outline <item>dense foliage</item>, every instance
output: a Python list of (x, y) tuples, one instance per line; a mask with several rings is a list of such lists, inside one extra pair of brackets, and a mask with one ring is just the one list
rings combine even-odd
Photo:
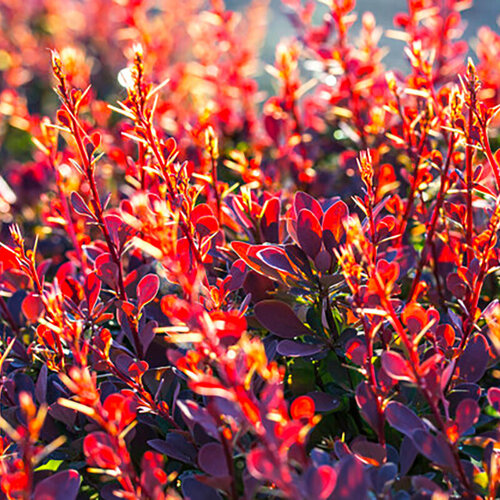
[(244, 14), (227, 10), (222, 0), (33, 0), (0, 0), (0, 498), (23, 499), (321, 499), (497, 498), (500, 484), (500, 314), (498, 272), (500, 260), (500, 121), (500, 35), (485, 27), (478, 32), (473, 53), (462, 37), (461, 11), (469, 6), (466, 0), (408, 0), (408, 11), (397, 15), (389, 35), (402, 40), (409, 68), (387, 70), (374, 15), (366, 12), (355, 26), (354, 0), (282, 1), (297, 35), (277, 46), (275, 64), (266, 68), (275, 81), (275, 95), (265, 95), (258, 82), (259, 50), (265, 31), (267, 0), (253, 0)]

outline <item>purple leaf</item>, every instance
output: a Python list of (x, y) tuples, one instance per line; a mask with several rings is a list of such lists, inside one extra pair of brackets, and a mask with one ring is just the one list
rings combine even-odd
[(155, 329), (158, 327), (158, 323), (155, 321), (148, 321), (144, 327), (140, 329), (139, 335), (141, 344), (143, 349), (143, 352), (146, 353), (149, 347), (155, 336)]
[(81, 479), (79, 473), (76, 471), (71, 469), (58, 472), (46, 478), (37, 484), (33, 493), (33, 498), (39, 500), (75, 500), (78, 494)]
[(375, 480), (375, 485), (376, 491), (379, 496), (383, 496), (383, 493), (388, 483), (392, 483), (396, 478), (398, 471), (396, 464), (388, 462), (384, 464), (378, 469)]
[(92, 220), (96, 220), (94, 215), (88, 206), (79, 193), (75, 192), (71, 192), (71, 201), (74, 211), (80, 215), (88, 217)]
[(213, 488), (209, 486), (204, 484), (193, 477), (189, 477), (181, 480), (181, 484), (182, 492), (184, 500), (222, 500), (222, 496)]
[(197, 452), (195, 447), (190, 443), (181, 435), (175, 432), (169, 432), (167, 435), (165, 440), (155, 439), (148, 441), (148, 445), (152, 447), (155, 450), (171, 458), (188, 464), (195, 465)]
[(39, 404), (46, 402), (48, 368), (46, 364), (43, 364), (40, 370), (35, 387), (35, 395), (37, 400)]
[(435, 436), (431, 434), (426, 430), (422, 429), (416, 429), (412, 434), (413, 441), (420, 453), (439, 466), (447, 468), (452, 468), (454, 463), (454, 459), (446, 440), (443, 436), (439, 434)]
[(465, 383), (455, 386), (449, 394), (447, 398), (449, 402), (449, 410), (453, 415), (456, 411), (456, 409), (461, 401), (469, 398), (478, 401), (481, 395), (481, 388), (477, 384), (471, 383)]
[(405, 435), (402, 441), (400, 449), (400, 472), (402, 476), (406, 475), (412, 466), (418, 454), (418, 451), (413, 441), (412, 437)]
[(456, 410), (455, 421), (458, 426), (458, 430), (460, 435), (462, 435), (476, 423), (478, 419), (480, 414), (480, 410), (479, 406), (475, 400), (468, 398), (461, 401), (458, 406)]
[(436, 493), (436, 495), (432, 495), (430, 496), (439, 498), (442, 497), (446, 498), (447, 496), (439, 487), (439, 486), (426, 476), (419, 475), (412, 478), (412, 486), (421, 493), (422, 497), (429, 498), (423, 494), (423, 492), (432, 493)]
[(266, 264), (272, 268), (283, 272), (291, 274), (295, 274), (295, 272), (286, 254), (282, 249), (278, 247), (268, 246), (262, 246), (260, 250), (257, 251), (256, 255)]
[(320, 250), (322, 242), (322, 229), (317, 217), (309, 209), (302, 209), (299, 214), (297, 221), (297, 238), (300, 246), (308, 256), (314, 259)]
[(368, 458), (378, 463), (379, 466), (385, 462), (387, 458), (387, 453), (385, 448), (381, 444), (368, 441), (365, 439), (360, 438), (353, 441), (351, 445), (351, 449), (354, 453), (360, 457), (364, 458)]
[(355, 398), (361, 413), (363, 417), (374, 430), (378, 431), (379, 427), (380, 417), (377, 410), (377, 403), (374, 395), (367, 382), (363, 381), (357, 386)]
[(194, 429), (195, 425), (199, 425), (207, 434), (217, 440), (221, 438), (220, 437), (216, 421), (209, 413), (207, 409), (190, 400), (179, 400), (177, 402), (177, 406), (181, 413), (186, 424), (191, 430)]
[(273, 333), (283, 338), (291, 339), (298, 336), (307, 335), (311, 335), (314, 333), (302, 323), (296, 315), (290, 306), (283, 302), (276, 300), (265, 300), (256, 304), (254, 311), (257, 318), (262, 325)]
[(201, 447), (198, 453), (198, 464), (203, 471), (212, 476), (219, 477), (225, 477), (229, 475), (229, 470), (225, 455), (223, 446), (218, 443), (207, 443)]
[(314, 259), (314, 263), (317, 269), (318, 270), (323, 273), (328, 273), (331, 267), (332, 261), (332, 257), (330, 253), (323, 249), (321, 249), (317, 254)]
[(247, 268), (244, 261), (241, 259), (239, 259), (232, 264), (228, 280), (225, 286), (226, 290), (232, 291), (236, 290), (242, 287), (247, 273)]
[(321, 352), (325, 349), (322, 345), (304, 343), (292, 340), (288, 340), (283, 340), (278, 343), (277, 350), (278, 353), (283, 356), (294, 357), (303, 357), (312, 356)]
[(465, 296), (468, 287), (466, 282), (456, 273), (449, 273), (446, 279), (447, 288), (456, 298), (461, 299)]
[(318, 391), (314, 391), (307, 394), (314, 402), (315, 406), (315, 410), (318, 412), (325, 412), (334, 410), (340, 406), (340, 401), (335, 397), (330, 394), (324, 392)]
[(468, 382), (476, 382), (484, 375), (489, 359), (489, 351), (487, 342), (485, 338), (482, 334), (478, 334), (469, 340), (465, 349), (457, 364), (459, 377)]
[(337, 484), (332, 496), (336, 500), (364, 500), (368, 498), (368, 479), (362, 464), (359, 460), (352, 456), (348, 456), (340, 461), (340, 466), (338, 469)]
[(352, 452), (349, 448), (346, 443), (341, 441), (338, 438), (334, 443), (333, 450), (335, 454), (338, 458), (340, 460), (345, 457), (350, 456), (352, 456)]
[(58, 421), (62, 422), (70, 429), (72, 429), (75, 423), (77, 416), (76, 410), (72, 410), (64, 407), (57, 402), (50, 405), (49, 409), (49, 413), (51, 417)]
[(120, 246), (120, 235), (125, 227), (121, 218), (121, 217), (115, 214), (109, 214), (103, 217), (110, 236), (116, 247), (119, 248)]
[(283, 247), (287, 256), (289, 260), (295, 267), (299, 269), (301, 273), (305, 276), (308, 281), (314, 281), (314, 275), (312, 272), (309, 260), (306, 254), (300, 247), (295, 244), (288, 244)]
[(413, 433), (416, 429), (426, 429), (421, 419), (411, 410), (404, 405), (396, 401), (392, 401), (387, 406), (385, 410), (385, 415), (387, 420), (390, 425), (402, 433), (411, 438)]

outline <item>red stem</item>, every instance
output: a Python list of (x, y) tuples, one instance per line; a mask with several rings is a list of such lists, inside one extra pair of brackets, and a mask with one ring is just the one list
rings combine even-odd
[(427, 261), (428, 254), (437, 226), (437, 222), (439, 217), (439, 213), (444, 202), (445, 190), (448, 179), (448, 175), (450, 167), (452, 154), (454, 149), (456, 139), (454, 134), (452, 134), (448, 146), (448, 150), (442, 174), (440, 187), (430, 221), (427, 227), (427, 235), (418, 265), (417, 266), (415, 276), (413, 280), (409, 297), (410, 302), (414, 299), (414, 295), (424, 267)]

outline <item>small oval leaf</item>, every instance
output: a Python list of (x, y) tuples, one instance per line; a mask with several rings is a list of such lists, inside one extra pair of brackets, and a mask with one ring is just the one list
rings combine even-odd
[(314, 333), (302, 323), (296, 315), (290, 306), (283, 302), (276, 300), (265, 300), (256, 304), (254, 311), (257, 318), (262, 325), (273, 333), (283, 338), (292, 338), (304, 335), (310, 335)]
[(140, 310), (147, 304), (153, 300), (156, 296), (158, 292), (160, 284), (160, 281), (158, 276), (154, 274), (148, 274), (141, 279), (137, 286), (138, 308)]

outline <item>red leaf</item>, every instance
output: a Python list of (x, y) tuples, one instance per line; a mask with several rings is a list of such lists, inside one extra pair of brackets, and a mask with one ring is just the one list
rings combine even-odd
[(135, 362), (132, 362), (128, 367), (127, 371), (129, 376), (134, 379), (140, 379), (149, 367), (148, 363), (144, 361), (139, 361)]
[(101, 254), (96, 258), (95, 263), (96, 273), (99, 278), (110, 287), (115, 290), (118, 288), (119, 270), (117, 265), (113, 261), (109, 253), (106, 252)]
[(439, 364), (443, 358), (443, 354), (439, 352), (431, 356), (422, 363), (419, 368), (419, 373), (421, 376), (425, 376), (433, 369), (437, 368)]
[(69, 115), (66, 110), (59, 109), (61, 110), (58, 110), (56, 115), (59, 122), (65, 127), (70, 127), (71, 124)]
[(283, 338), (293, 338), (298, 336), (314, 334), (313, 332), (303, 324), (295, 314), (290, 306), (278, 300), (265, 300), (257, 303), (254, 310), (257, 318), (262, 325), (273, 333)]
[(493, 387), (488, 390), (488, 391), (487, 395), (489, 404), (498, 412), (500, 412), (500, 388)]
[(91, 140), (96, 150), (101, 144), (102, 138), (101, 133), (97, 132), (92, 133), (91, 138)]
[(148, 274), (141, 279), (137, 286), (138, 307), (139, 311), (147, 304), (153, 300), (157, 294), (159, 289), (160, 283), (159, 277), (154, 274)]
[(310, 420), (314, 415), (315, 409), (315, 405), (313, 399), (308, 396), (298, 396), (292, 403), (290, 409), (290, 414), (294, 420), (305, 419)]
[(115, 445), (108, 434), (98, 431), (100, 432), (94, 432), (86, 436), (84, 440), (83, 447), (84, 454), (89, 465), (107, 469), (114, 469), (120, 466), (121, 462), (120, 458), (114, 451)]
[(400, 269), (397, 262), (389, 262), (383, 259), (380, 259), (377, 264), (377, 271), (381, 279), (386, 283), (386, 289), (391, 287), (396, 281), (399, 276)]
[(268, 452), (259, 448), (255, 448), (249, 452), (247, 456), (247, 466), (249, 471), (251, 475), (257, 479), (262, 480), (272, 480), (275, 467), (272, 461), (270, 460)]
[(256, 256), (257, 252), (266, 247), (263, 245), (251, 245), (247, 243), (237, 241), (233, 241), (230, 246), (236, 254), (252, 269), (261, 275), (278, 280), (280, 279), (280, 275), (278, 271), (270, 266), (264, 263), (261, 259)]
[(210, 207), (210, 206), (205, 203), (201, 203), (194, 208), (191, 213), (191, 222), (195, 224), (202, 218), (207, 216), (211, 217), (215, 216)]
[(33, 323), (37, 321), (41, 317), (44, 312), (45, 308), (43, 302), (41, 298), (37, 293), (32, 292), (23, 299), (22, 305), (22, 309), (23, 313), (28, 320)]
[(412, 302), (407, 304), (402, 314), (402, 320), (407, 326), (409, 330), (412, 334), (416, 334), (423, 329), (424, 325), (427, 324), (427, 315), (425, 309), (419, 304)]
[(200, 217), (196, 223), (195, 227), (197, 232), (201, 238), (205, 238), (209, 236), (212, 237), (216, 236), (219, 229), (219, 224), (216, 218), (212, 215), (208, 216)]
[(133, 422), (136, 417), (136, 403), (130, 398), (119, 393), (115, 393), (108, 396), (104, 402), (103, 407), (108, 415), (108, 420), (115, 423), (120, 430), (123, 430), (128, 425)]
[(399, 354), (393, 351), (384, 351), (381, 358), (383, 367), (385, 371), (389, 376), (395, 380), (404, 380), (408, 381), (413, 382), (415, 381), (415, 377), (412, 371), (409, 363)]
[(337, 482), (337, 473), (330, 465), (322, 465), (316, 469), (312, 469), (306, 476), (308, 493), (311, 499), (324, 499), (329, 498), (335, 487)]
[(17, 267), (18, 262), (15, 251), (6, 246), (0, 246), (0, 274), (6, 270), (11, 269)]
[(363, 366), (366, 362), (367, 355), (367, 351), (365, 343), (361, 338), (355, 337), (348, 341), (345, 347), (345, 356), (355, 364), (359, 366)]
[(261, 232), (264, 237), (266, 242), (275, 243), (279, 243), (279, 221), (281, 205), (279, 198), (273, 197), (266, 201), (263, 207), (260, 222), (260, 226)]
[(87, 299), (87, 303), (89, 312), (92, 313), (100, 293), (101, 287), (101, 282), (98, 278), (96, 273), (92, 272), (87, 275), (85, 282), (85, 292)]
[(318, 201), (314, 199), (311, 195), (301, 191), (298, 191), (294, 197), (293, 205), (295, 212), (295, 216), (298, 216), (302, 209), (307, 209), (311, 211), (317, 218), (317, 219), (321, 221), (323, 217), (323, 211), (321, 206)]
[(453, 346), (455, 339), (455, 331), (451, 325), (447, 324), (437, 326), (436, 335), (438, 339), (443, 339), (447, 347)]
[(349, 213), (347, 205), (342, 201), (336, 201), (327, 211), (324, 216), (322, 225), (323, 233), (323, 239), (326, 250), (333, 255), (333, 249), (341, 240), (345, 232), (343, 221), (348, 217)]

